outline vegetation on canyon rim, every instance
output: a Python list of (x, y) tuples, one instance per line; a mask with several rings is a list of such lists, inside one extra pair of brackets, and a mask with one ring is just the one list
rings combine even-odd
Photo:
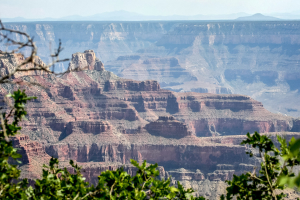
[[(25, 179), (18, 181), (21, 172), (16, 165), (11, 164), (20, 157), (10, 138), (20, 132), (21, 128), (19, 122), (24, 119), (27, 113), (25, 107), (26, 102), (36, 97), (28, 97), (24, 91), (18, 90), (6, 96), (5, 102), (12, 103), (9, 109), (4, 111), (0, 116), (1, 121), (0, 142), (0, 198), (3, 199), (149, 199), (205, 199), (201, 197), (194, 198), (191, 194), (193, 189), (184, 189), (178, 181), (177, 187), (170, 185), (170, 179), (166, 180), (159, 180), (156, 178), (159, 174), (156, 164), (147, 165), (145, 160), (140, 166), (135, 160), (130, 161), (138, 170), (135, 176), (131, 176), (125, 172), (122, 168), (115, 171), (107, 171), (100, 174), (97, 186), (90, 186), (85, 180), (80, 171), (80, 167), (71, 160), (70, 163), (76, 173), (71, 173), (66, 169), (60, 169), (58, 159), (51, 158), (49, 166), (44, 166), (43, 174), (41, 179), (36, 180), (34, 188), (28, 186), (28, 181)], [(270, 138), (255, 133), (252, 135), (248, 134), (246, 139), (241, 143), (258, 149), (258, 154), (254, 151), (247, 152), (251, 156), (259, 156), (262, 160), (261, 165), (257, 171), (249, 172), (240, 176), (234, 176), (232, 180), (228, 181), (227, 194), (222, 196), (221, 199), (233, 199), (234, 195), (237, 199), (282, 199), (285, 195), (277, 191), (284, 189), (286, 185), (291, 187), (300, 186), (300, 176), (296, 177), (292, 170), (293, 166), (299, 165), (300, 159), (300, 151), (299, 153), (300, 140), (293, 139), (287, 144), (284, 138), (278, 137), (280, 145), (280, 149), (276, 148), (274, 144)], [(54, 69), (50, 70), (53, 63), (60, 62), (58, 58), (59, 53), (62, 49), (60, 45), (56, 53), (52, 55), (55, 61), (47, 66), (43, 66), (35, 63), (36, 47), (30, 37), (25, 33), (12, 30), (8, 30), (1, 24), (0, 30), (4, 31), (13, 32), (27, 37), (28, 41), (23, 43), (14, 40), (5, 35), (1, 35), (7, 42), (18, 46), (15, 50), (8, 52), (0, 52), (2, 54), (15, 53), (20, 49), (26, 47), (32, 48), (31, 55), (6, 76), (0, 78), (0, 83), (18, 84), (12, 80), (14, 74), (37, 70), (55, 74)], [(23, 69), (22, 67), (29, 63), (33, 63), (35, 67)]]

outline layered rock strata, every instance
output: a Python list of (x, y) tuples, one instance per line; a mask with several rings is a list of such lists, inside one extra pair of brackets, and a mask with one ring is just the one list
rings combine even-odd
[(179, 181), (185, 180), (187, 180), (192, 181), (190, 180), (198, 181), (205, 180), (205, 177), (203, 173), (198, 169), (194, 172), (187, 170), (183, 168), (178, 169), (173, 171), (168, 171), (168, 175), (175, 179), (176, 180), (181, 180)]
[[(179, 181), (186, 187), (191, 187), (196, 191), (195, 195), (205, 196), (209, 199), (218, 199), (219, 195), (225, 193), (226, 184), (222, 181), (231, 179), (233, 174), (239, 175), (252, 170), (260, 165), (260, 160), (250, 159), (243, 151), (240, 158), (233, 158), (238, 155), (233, 155), (231, 151), (224, 149), (224, 146), (212, 143), (201, 142), (203, 147), (214, 146), (213, 151), (220, 151), (222, 154), (227, 155), (226, 159), (220, 159), (214, 154), (218, 160), (205, 160), (211, 162), (210, 168), (203, 168), (202, 164), (198, 164), (193, 166), (189, 163), (195, 159), (199, 160), (204, 158), (204, 155), (209, 154), (209, 157), (213, 157), (212, 153), (201, 151), (197, 148), (193, 150), (202, 156), (197, 158), (188, 153), (188, 156), (180, 162), (188, 162), (188, 163), (175, 166), (171, 159), (171, 166), (164, 162), (160, 162), (164, 167), (161, 166), (158, 168), (160, 172), (160, 178), (164, 178), (171, 177), (172, 185)], [(26, 160), (21, 167), (22, 173), (22, 177), (26, 177), (32, 179), (40, 177), (42, 163), (46, 163), (49, 158), (40, 147), (41, 145), (36, 142), (31, 142), (27, 136), (20, 135), (13, 140), (16, 147), (25, 147), (20, 152)], [(112, 146), (108, 146), (105, 150), (101, 161), (94, 156), (90, 161), (85, 161), (79, 160), (78, 164), (82, 167), (82, 172), (87, 181), (95, 185), (98, 181), (98, 175), (102, 172), (108, 170), (114, 170), (122, 166), (129, 174), (134, 175), (137, 169), (131, 165), (108, 158), (119, 153), (115, 151), (113, 155), (107, 153)], [(139, 135), (139, 138), (131, 137), (135, 140), (146, 143), (152, 143), (158, 141), (165, 143), (174, 143), (185, 144), (185, 148), (195, 148), (195, 145), (201, 143), (195, 138), (187, 138), (175, 139), (167, 138), (163, 142), (158, 136), (144, 135)], [(162, 148), (163, 145), (158, 145), (161, 150), (156, 152), (150, 149), (147, 149), (149, 157), (145, 158), (153, 162), (149, 153), (153, 155), (158, 155), (154, 158), (156, 162), (168, 155), (172, 152), (161, 153), (171, 147)], [(234, 141), (232, 136), (218, 137), (218, 139), (225, 142), (226, 146), (233, 149), (239, 147), (236, 143), (241, 139), (245, 139), (245, 136), (240, 136)], [(135, 143), (131, 141), (133, 143), (131, 151), (136, 151), (134, 159), (142, 161), (145, 154), (145, 149), (140, 150)], [(276, 135), (280, 134), (288, 139), (292, 137), (300, 138), (300, 133), (267, 133), (270, 137), (275, 139)], [(59, 157), (61, 161), (60, 167), (67, 167), (70, 172), (74, 171), (65, 159), (60, 154)], [(180, 157), (184, 158), (183, 146), (180, 145), (181, 150), (177, 153)], [(99, 154), (99, 151), (94, 148), (92, 152)], [(63, 153), (66, 148), (57, 150)], [(120, 153), (125, 154), (123, 150), (119, 148)], [(252, 164), (246, 164), (241, 162), (246, 162)], [(143, 147), (148, 147), (144, 143)], [(83, 149), (81, 152), (87, 151)], [(185, 167), (183, 168), (175, 168), (177, 167)], [(222, 164), (215, 164), (217, 163), (224, 163)], [(201, 168), (202, 170), (196, 169)]]
[[(51, 157), (45, 152), (45, 149), (39, 142), (30, 140), (28, 136), (29, 135), (19, 134), (12, 138), (13, 145), (18, 149), (18, 153), (23, 157), (17, 160), (21, 163), (17, 163), (22, 172), (21, 174), (21, 178), (28, 178), (31, 184), (35, 179), (36, 179), (41, 177), (42, 173), (42, 168), (43, 164), (49, 164), (49, 161)], [(15, 163), (14, 159), (12, 162)]]
[(184, 137), (189, 136), (193, 133), (190, 132), (185, 124), (176, 120), (175, 119), (173, 116), (160, 116), (159, 119), (146, 125), (145, 128), (150, 134), (166, 137), (176, 138), (177, 137)]
[[(140, 161), (146, 160), (150, 163), (157, 163), (180, 180), (188, 181), (208, 179), (212, 181), (229, 179), (233, 173), (238, 174), (249, 166), (258, 165), (259, 160), (249, 158), (245, 153), (247, 147), (238, 145), (245, 136), (235, 136), (255, 131), (264, 132), (287, 131), (299, 131), (298, 120), (290, 117), (272, 113), (266, 110), (261, 103), (247, 96), (228, 94), (224, 95), (196, 93), (192, 92), (184, 93), (178, 93), (162, 89), (156, 80), (137, 81), (120, 78), (101, 67), (101, 71), (95, 67), (96, 59), (91, 51), (87, 51), (80, 56), (75, 56), (70, 65), (70, 70), (78, 67), (82, 70), (65, 74), (61, 77), (45, 74), (40, 75), (15, 77), (16, 80), (33, 81), (45, 87), (21, 85), (30, 96), (35, 96), (39, 98), (27, 104), (28, 116), (28, 121), (22, 122), (22, 131), (26, 136), (24, 140), (40, 152), (44, 151), (50, 156), (56, 157), (62, 162), (67, 162), (71, 159), (81, 164), (91, 182), (96, 182), (95, 175), (112, 166), (128, 165), (131, 158)], [(30, 157), (39, 159), (39, 152), (36, 156), (29, 147), (24, 148), (24, 168), (33, 170), (37, 159), (30, 160)], [(4, 84), (0, 89), (2, 96), (18, 87)], [(299, 133), (285, 133), (289, 136), (295, 136), (299, 137)], [(88, 64), (88, 69), (85, 68), (84, 64)], [(18, 139), (20, 144), (23, 139)], [(29, 171), (26, 176), (31, 176)], [(102, 167), (105, 163), (108, 167)], [(188, 171), (178, 170), (182, 168)]]

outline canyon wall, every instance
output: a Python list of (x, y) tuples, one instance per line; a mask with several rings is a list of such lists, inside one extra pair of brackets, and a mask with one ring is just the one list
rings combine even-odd
[[(140, 162), (146, 160), (150, 163), (156, 163), (160, 165), (161, 178), (173, 175), (172, 182), (184, 181), (186, 186), (196, 181), (193, 187), (198, 189), (202, 185), (218, 185), (224, 189), (221, 181), (230, 179), (233, 174), (240, 174), (251, 169), (255, 166), (259, 166), (260, 162), (259, 158), (251, 158), (245, 154), (249, 147), (239, 145), (246, 133), (257, 131), (273, 136), (282, 134), (289, 138), (293, 137), (300, 138), (299, 119), (270, 112), (264, 108), (263, 104), (246, 95), (185, 92), (178, 92), (162, 89), (159, 83), (154, 80), (147, 80), (141, 81), (121, 78), (106, 70), (102, 62), (97, 59), (93, 50), (87, 50), (82, 53), (74, 53), (68, 69), (81, 69), (58, 76), (51, 74), (25, 74), (13, 77), (12, 81), (18, 81), (21, 85), (2, 84), (0, 88), (1, 97), (17, 88), (24, 89), (29, 96), (36, 96), (37, 99), (27, 104), (28, 120), (21, 123), (23, 133), (12, 140), (23, 156), (21, 162), (22, 178), (28, 177), (32, 180), (40, 176), (43, 164), (47, 163), (50, 157), (57, 157), (61, 162), (61, 166), (69, 167), (68, 163), (70, 159), (80, 163), (89, 182), (96, 183), (98, 174), (107, 169), (115, 169), (125, 164), (128, 173), (134, 173), (129, 159), (134, 159)], [(2, 69), (8, 69), (17, 65), (6, 58), (0, 58)], [(199, 195), (212, 189), (199, 191)], [(36, 83), (30, 86), (29, 81)], [(15, 54), (8, 58), (16, 58)]]

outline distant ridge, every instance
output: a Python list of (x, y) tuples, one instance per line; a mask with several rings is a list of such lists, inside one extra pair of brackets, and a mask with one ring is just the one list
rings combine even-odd
[(89, 16), (81, 16), (77, 15), (69, 16), (58, 19), (60, 21), (118, 21), (137, 20), (142, 20), (146, 17), (145, 16), (137, 13), (120, 10), (121, 11), (106, 12), (93, 15)]
[(180, 15), (156, 16), (139, 14), (139, 13), (125, 11), (123, 10), (118, 10), (120, 11), (105, 12), (92, 15), (88, 16), (72, 15), (59, 18), (45, 18), (29, 19), (21, 17), (11, 18), (2, 18), (2, 22), (19, 22), (42, 21), (140, 21), (163, 20), (216, 20), (233, 20), (240, 17), (248, 16), (250, 14), (244, 13), (238, 13), (219, 15), (200, 15), (202, 14), (188, 16)]
[(166, 21), (179, 20), (227, 20), (250, 21), (274, 21), (283, 20), (300, 19), (300, 13), (297, 19), (296, 15), (288, 19), (284, 19), (286, 15), (272, 14), (275, 15), (279, 15), (280, 18), (275, 17), (271, 16), (267, 16), (260, 13), (257, 13), (253, 15), (250, 15), (246, 13), (241, 13), (243, 12), (238, 13), (219, 15), (200, 15), (202, 14), (188, 16), (180, 15), (157, 16), (145, 15), (133, 12), (123, 11), (125, 10), (118, 10), (120, 11), (105, 12), (92, 15), (88, 16), (72, 15), (59, 18), (53, 18), (49, 17), (45, 18), (30, 19), (21, 17), (9, 18), (0, 18), (4, 22), (22, 22), (45, 21), (149, 21), (153, 20), (157, 21), (162, 20)]
[(270, 16), (267, 16), (260, 13), (256, 13), (256, 14), (249, 16), (243, 17), (239, 17), (235, 20), (244, 21), (275, 21), (282, 20), (282, 19)]

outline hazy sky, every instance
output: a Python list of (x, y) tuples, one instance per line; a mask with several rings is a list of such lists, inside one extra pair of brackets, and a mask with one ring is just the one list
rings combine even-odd
[(226, 14), (245, 12), (250, 14), (259, 13), (267, 14), (277, 12), (294, 12), (300, 9), (300, 0), (0, 0), (0, 18), (22, 17), (29, 18), (38, 18), (51, 17), (56, 18), (71, 15), (79, 15), (86, 16), (104, 12), (123, 10), (134, 12), (146, 15), (194, 15), (201, 14), (205, 15)]

